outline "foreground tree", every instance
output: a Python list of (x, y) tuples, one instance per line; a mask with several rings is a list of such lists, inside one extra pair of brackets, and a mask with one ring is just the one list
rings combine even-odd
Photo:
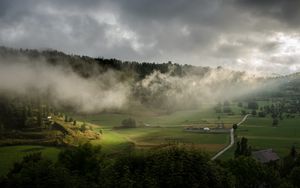
[(252, 151), (251, 146), (248, 146), (248, 139), (243, 137), (242, 137), (240, 141), (238, 141), (236, 145), (236, 149), (234, 155), (235, 153), (235, 157), (242, 156), (250, 156)]
[(214, 163), (210, 162), (209, 157), (205, 154), (194, 151), (190, 151), (176, 147), (172, 147), (167, 149), (153, 153), (149, 155), (131, 155), (120, 157), (113, 166), (113, 171), (110, 187), (184, 187), (201, 187), (205, 188), (216, 187), (233, 187), (234, 179), (227, 170)]
[[(12, 187), (39, 187), (43, 188), (62, 187), (82, 188), (113, 187), (191, 187), (216, 188), (229, 188), (233, 187), (250, 188), (256, 188), (263, 187), (267, 188), (286, 187), (299, 187), (300, 161), (299, 157), (295, 160), (291, 160), (288, 167), (284, 173), (277, 163), (271, 164), (262, 164), (250, 157), (245, 156), (241, 156), (225, 161), (211, 161), (208, 155), (199, 151), (183, 149), (184, 148), (170, 146), (160, 150), (153, 150), (152, 152), (138, 153), (121, 153), (113, 158), (103, 156), (99, 147), (87, 143), (76, 148), (70, 148), (61, 152), (57, 164), (42, 158), (40, 153), (34, 154), (24, 157), (22, 161), (16, 164), (6, 177), (0, 178), (0, 184), (1, 188)], [(240, 146), (245, 145), (245, 138), (243, 142), (241, 139)], [(290, 155), (288, 159), (293, 159)]]
[(289, 178), (294, 187), (300, 187), (300, 167), (294, 167), (291, 172), (289, 176)]
[(252, 158), (243, 156), (240, 156), (239, 158), (233, 159), (230, 160), (226, 163), (227, 167), (234, 176), (236, 180), (235, 182), (235, 186), (233, 187), (249, 188), (264, 187), (278, 187), (281, 182), (280, 179), (279, 174), (271, 168), (266, 168), (268, 167), (264, 166)]
[(16, 163), (13, 168), (8, 174), (6, 179), (2, 180), (1, 187), (14, 188), (30, 188), (28, 187), (47, 188), (60, 187), (64, 188), (75, 187), (80, 187), (76, 179), (71, 176), (68, 170), (60, 166), (55, 165), (50, 161), (42, 158), (40, 153), (36, 153), (25, 157), (20, 163)]
[(290, 156), (294, 159), (296, 160), (297, 156), (297, 153), (295, 145), (292, 145), (290, 152)]
[(93, 146), (89, 143), (85, 143), (87, 144), (81, 145), (77, 148), (73, 148), (67, 149), (60, 153), (58, 159), (58, 163), (62, 166), (68, 169), (74, 174), (82, 177), (88, 180), (89, 181), (98, 182), (99, 179), (101, 175), (101, 165), (104, 157), (101, 152), (101, 147), (99, 146)]

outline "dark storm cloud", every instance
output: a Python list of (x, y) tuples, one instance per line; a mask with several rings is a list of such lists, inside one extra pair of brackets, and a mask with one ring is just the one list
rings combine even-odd
[[(297, 59), (300, 55), (296, 52), (298, 39), (299, 5), (299, 0), (250, 0), (194, 0), (190, 1), (180, 0), (85, 0), (1, 0), (0, 5), (0, 45), (5, 45), (13, 47), (34, 48), (53, 48), (67, 52), (95, 56), (113, 57), (125, 60), (152, 61), (166, 61), (171, 60), (179, 63), (188, 64), (216, 66), (221, 65), (241, 69), (247, 69), (253, 65), (257, 66), (256, 70), (265, 70), (266, 65), (272, 65), (271, 56), (280, 57), (289, 56), (286, 61), (292, 60), (294, 66), (293, 71), (298, 70)], [(286, 62), (285, 72), (289, 71), (290, 63)], [(277, 72), (277, 66), (267, 70)], [(279, 58), (281, 63), (283, 65), (284, 58)]]
[(283, 23), (287, 23), (291, 25), (291, 26), (298, 27), (300, 22), (300, 14), (299, 10), (300, 6), (300, 1), (298, 0), (237, 0), (238, 4), (250, 9), (255, 14), (257, 14), (270, 17), (272, 18), (281, 20)]

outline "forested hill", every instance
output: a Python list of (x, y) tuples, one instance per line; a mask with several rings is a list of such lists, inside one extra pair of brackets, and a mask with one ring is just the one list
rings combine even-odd
[[(215, 68), (187, 65), (180, 65), (169, 62), (165, 63), (145, 63), (122, 61), (116, 59), (92, 58), (87, 56), (69, 55), (59, 51), (51, 50), (15, 49), (4, 47), (0, 47), (1, 84), (0, 89), (1, 93), (9, 93), (8, 95), (20, 94), (29, 96), (38, 95), (48, 99), (58, 106), (70, 105), (75, 108), (85, 112), (91, 112), (100, 111), (108, 109), (120, 109), (133, 105), (142, 104), (148, 107), (168, 109), (193, 108), (204, 102), (206, 103), (218, 101), (220, 97), (224, 100), (224, 89), (228, 90), (234, 86), (243, 86), (245, 82), (249, 82), (252, 78), (244, 72), (232, 71), (221, 67)], [(225, 97), (228, 98), (238, 93), (227, 92)], [(21, 76), (15, 77), (16, 73)], [(10, 80), (9, 84), (6, 80)]]
[[(181, 65), (176, 63), (172, 63), (171, 61), (162, 63), (154, 62), (146, 62), (128, 61), (124, 61), (113, 58), (109, 59), (101, 57), (94, 58), (92, 57), (69, 54), (59, 51), (50, 49), (48, 50), (26, 49), (21, 49), (9, 48), (4, 46), (0, 46), (0, 62), (3, 61), (19, 61), (23, 62), (25, 59), (31, 61), (44, 61), (49, 64), (54, 65), (71, 66), (73, 70), (79, 74), (84, 77), (88, 77), (95, 73), (101, 73), (106, 71), (110, 69), (112, 70), (126, 72), (135, 74), (135, 78), (139, 80), (143, 79), (155, 71), (159, 71), (161, 73), (170, 73), (171, 71), (171, 76), (184, 76), (188, 74), (195, 74), (199, 76), (204, 76), (206, 73), (215, 69), (207, 66), (206, 67), (189, 65), (187, 64)], [(300, 75), (300, 72), (282, 76), (279, 75), (270, 77), (270, 79), (286, 79), (291, 80), (298, 79)], [(239, 75), (243, 75), (245, 72), (232, 71), (232, 73)], [(216, 69), (223, 69), (219, 65)]]
[(166, 73), (172, 71), (172, 75), (177, 76), (183, 76), (189, 72), (197, 72), (197, 74), (203, 74), (211, 69), (207, 67), (197, 67), (190, 65), (181, 65), (174, 63), (170, 61), (166, 63), (144, 62), (140, 63), (135, 61), (123, 61), (116, 59), (106, 59), (102, 57), (94, 58), (86, 56), (73, 55), (69, 55), (59, 51), (53, 50), (47, 50), (25, 49), (14, 49), (1, 46), (0, 49), (0, 56), (1, 60), (5, 61), (9, 61), (22, 60), (26, 58), (31, 61), (36, 61), (43, 60), (50, 64), (55, 65), (64, 65), (71, 66), (73, 70), (85, 77), (88, 77), (92, 74), (96, 72), (104, 72), (110, 69), (118, 71), (124, 71), (128, 72), (135, 73), (137, 79), (142, 79), (156, 70), (162, 73)]
[[(263, 96), (267, 95), (269, 90), (271, 96), (284, 96), (289, 95), (298, 96), (297, 85), (300, 81), (298, 74), (288, 76), (264, 79), (260, 79), (245, 72), (235, 71), (220, 67), (214, 68), (186, 65), (175, 64), (170, 62), (164, 63), (144, 63), (124, 61), (115, 59), (93, 58), (87, 56), (69, 55), (59, 51), (51, 50), (15, 49), (4, 47), (0, 47), (1, 79), (0, 91), (3, 93), (18, 94), (26, 94), (32, 97), (32, 93), (38, 94), (59, 106), (71, 106), (76, 109), (86, 112), (92, 112), (101, 111), (109, 109), (121, 109), (132, 105), (141, 104), (148, 108), (150, 107), (170, 110), (181, 109), (188, 109), (198, 107), (204, 104), (213, 104), (227, 100), (237, 99), (246, 95), (253, 96), (254, 92), (259, 92)], [(19, 73), (18, 77), (12, 76)], [(288, 86), (288, 89), (280, 89)], [(10, 80), (9, 84), (6, 80)]]

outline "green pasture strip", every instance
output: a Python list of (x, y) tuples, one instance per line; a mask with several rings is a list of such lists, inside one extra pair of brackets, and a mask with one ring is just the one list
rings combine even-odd
[(58, 154), (60, 151), (60, 149), (55, 147), (42, 146), (28, 145), (22, 145), (18, 146), (4, 146), (0, 147), (0, 176), (6, 174), (12, 167), (14, 163), (19, 161), (25, 156), (31, 153), (37, 152), (41, 152), (43, 156), (51, 160), (56, 161), (57, 159)]

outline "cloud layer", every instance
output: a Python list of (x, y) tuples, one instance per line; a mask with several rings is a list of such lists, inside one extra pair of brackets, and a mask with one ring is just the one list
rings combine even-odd
[(73, 111), (88, 113), (98, 112), (103, 110), (120, 109), (126, 107), (129, 101), (130, 89), (128, 83), (120, 82), (117, 72), (108, 71), (103, 74), (89, 78), (83, 78), (72, 71), (70, 67), (54, 66), (50, 66), (42, 61), (36, 62), (27, 62), (24, 60), (17, 62), (6, 62), (0, 61), (0, 95), (17, 96), (25, 96), (38, 97), (43, 96), (48, 98), (51, 103), (58, 107), (72, 107)]
[(0, 59), (0, 96), (7, 96), (12, 97), (17, 96), (34, 98), (38, 97), (43, 99), (57, 107), (71, 107), (74, 111), (84, 113), (95, 113), (108, 110), (120, 110), (129, 109), (134, 106), (141, 105), (148, 108), (169, 110), (197, 108), (203, 105), (213, 105), (221, 101), (236, 99), (252, 92), (264, 90), (267, 87), (263, 87), (264, 81), (260, 81), (254, 77), (243, 72), (237, 72), (221, 68), (215, 69), (209, 69), (202, 73), (198, 70), (194, 69), (189, 72), (184, 76), (173, 76), (171, 67), (170, 72), (163, 74), (156, 70), (141, 80), (135, 81), (130, 77), (126, 77), (120, 72), (109, 70), (101, 74), (93, 74), (89, 77), (85, 78), (74, 72), (70, 66), (52, 65), (42, 60), (27, 60), (25, 57), (11, 61), (5, 61)]
[(267, 0), (263, 1), (255, 0), (203, 0), (199, 1), (167, 0), (163, 1), (153, 0), (89, 0), (85, 1), (75, 0), (1, 0), (0, 5), (0, 45), (21, 48), (51, 48), (61, 50), (70, 53), (119, 58), (123, 60), (154, 61), (161, 62), (171, 60), (178, 63), (185, 64), (216, 66), (225, 66), (240, 70), (249, 70), (254, 72), (285, 73), (300, 71), (300, 27), (300, 4), (298, 0)]

